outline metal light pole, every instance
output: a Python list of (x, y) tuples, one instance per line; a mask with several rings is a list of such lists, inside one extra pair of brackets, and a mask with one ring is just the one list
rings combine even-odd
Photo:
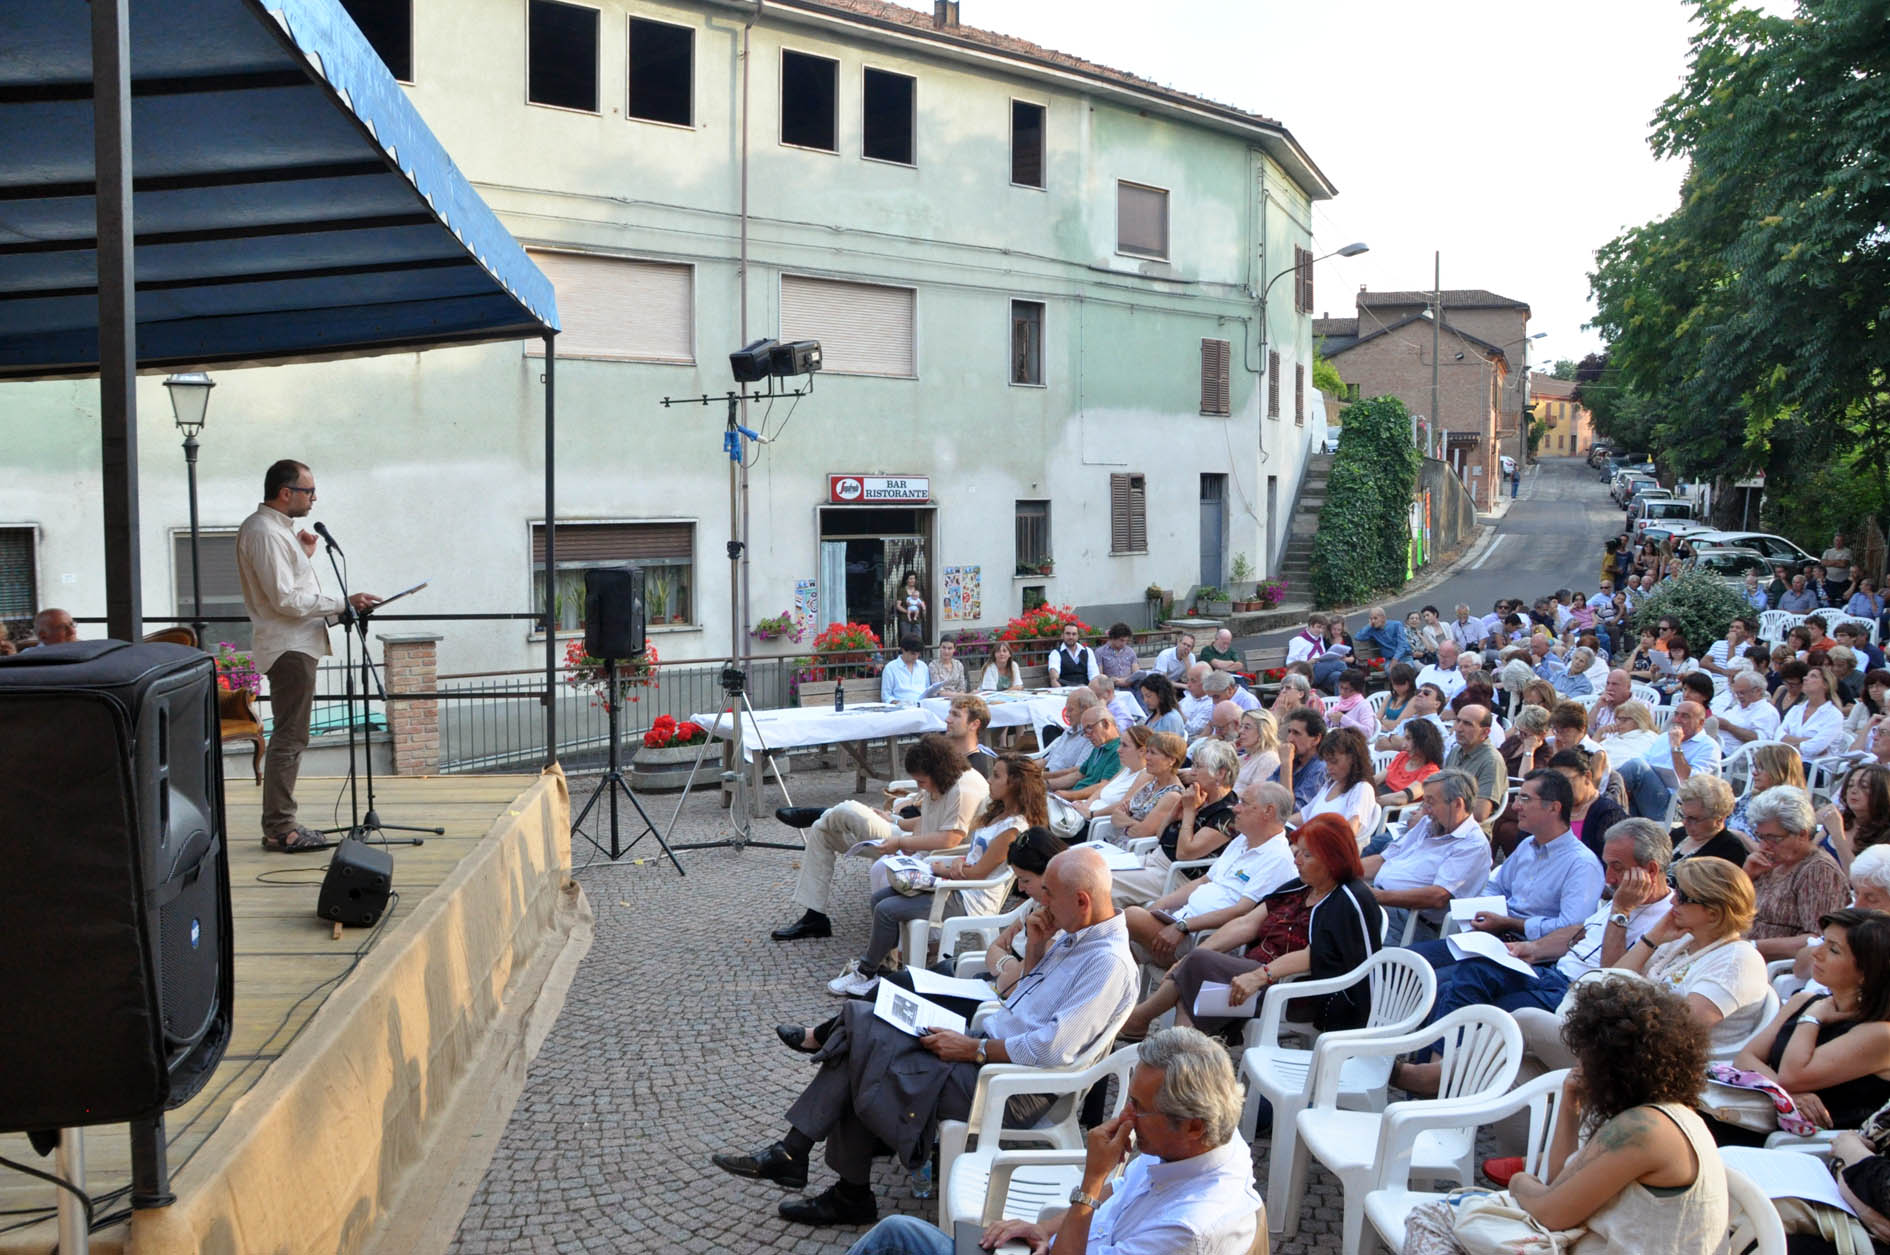
[(215, 385), (206, 373), (193, 372), (169, 376), (164, 384), (169, 393), (177, 428), (185, 437), (183, 445), (187, 469), (191, 560), (192, 624), (199, 648), (204, 648), (206, 626), (202, 617), (198, 498), (196, 473), (199, 447), (197, 438), (205, 423), (210, 391)]

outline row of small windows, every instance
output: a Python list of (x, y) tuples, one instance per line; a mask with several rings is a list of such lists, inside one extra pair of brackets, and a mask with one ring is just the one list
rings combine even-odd
[[(598, 9), (559, 0), (527, 0), (527, 98), (530, 103), (590, 113), (601, 112), (599, 56), (602, 16)], [(630, 118), (685, 127), (693, 127), (694, 28), (632, 16), (628, 20), (626, 113)], [(832, 58), (783, 49), (780, 61), (780, 144), (823, 152), (838, 152), (839, 62)], [(867, 66), (862, 79), (862, 156), (870, 160), (909, 166), (916, 164), (917, 80), (910, 76)], [(412, 0), (341, 0), (396, 79), (413, 82)], [(1036, 189), (1045, 187), (1046, 106), (1026, 101), (1011, 101), (1011, 182)], [(1166, 257), (1164, 216), (1161, 251), (1147, 254)]]

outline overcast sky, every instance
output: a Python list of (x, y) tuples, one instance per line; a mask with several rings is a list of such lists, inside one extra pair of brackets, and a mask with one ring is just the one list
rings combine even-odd
[(1443, 287), (1486, 288), (1531, 304), (1531, 331), (1549, 334), (1531, 348), (1531, 365), (1581, 355), (1600, 344), (1583, 326), (1592, 315), (1587, 279), (1595, 249), (1625, 228), (1665, 215), (1675, 207), (1683, 167), (1655, 161), (1646, 143), (1652, 113), (1684, 78), (1691, 9), (1676, 0), (1352, 0), (1339, 4), (1241, 0), (963, 0), (962, 22), (994, 28), (1283, 122), (1340, 192), (1314, 209), (1315, 245), (1322, 254), (1357, 239), (1372, 246), (1365, 256), (1321, 262), (1316, 290), (1317, 312), (1349, 316), (1355, 290), (1429, 288), (1435, 251), (1441, 251)]

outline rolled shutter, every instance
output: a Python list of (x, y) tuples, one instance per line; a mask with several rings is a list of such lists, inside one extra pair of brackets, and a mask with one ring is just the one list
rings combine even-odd
[(558, 356), (694, 362), (692, 266), (661, 262), (533, 250), (529, 256), (554, 284), (562, 329), (555, 342)]
[[(557, 556), (560, 566), (641, 559), (691, 559), (693, 546), (693, 524), (685, 522), (670, 523), (560, 524), (557, 529)], [(532, 559), (534, 564), (542, 564), (545, 554), (544, 525), (534, 524), (532, 530)]]
[(781, 279), (781, 340), (815, 339), (821, 342), (824, 371), (914, 378), (916, 374), (916, 294), (914, 289), (785, 275)]
[(28, 619), (37, 612), (34, 542), (34, 528), (0, 528), (0, 619)]

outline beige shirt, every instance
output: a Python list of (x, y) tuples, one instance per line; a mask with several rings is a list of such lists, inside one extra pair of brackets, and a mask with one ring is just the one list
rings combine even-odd
[(254, 627), (252, 650), (257, 671), (266, 674), (281, 655), (295, 651), (318, 659), (331, 653), (328, 630), (331, 617), (345, 612), (343, 599), (322, 593), (314, 564), (298, 541), (293, 520), (272, 507), (261, 505), (240, 526), (237, 539), (237, 566), (245, 607)]
[(978, 826), (978, 817), (989, 800), (988, 782), (974, 770), (967, 770), (953, 787), (937, 798), (928, 798), (922, 802), (918, 833), (933, 833), (956, 830), (965, 834), (967, 839)]

